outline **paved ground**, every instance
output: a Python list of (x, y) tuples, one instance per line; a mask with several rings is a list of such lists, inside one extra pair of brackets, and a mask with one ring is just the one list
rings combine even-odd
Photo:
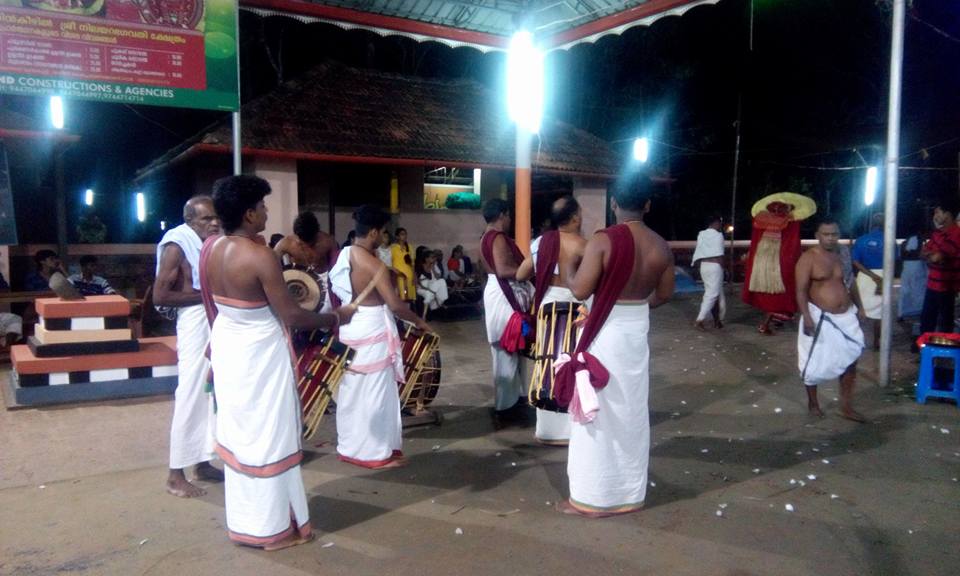
[(764, 338), (754, 331), (755, 315), (735, 305), (725, 331), (702, 334), (689, 330), (697, 302), (681, 299), (653, 313), (651, 417), (654, 437), (646, 511), (600, 522), (562, 516), (552, 506), (566, 495), (565, 450), (534, 445), (530, 428), (494, 431), (490, 421), (489, 358), (479, 320), (442, 324), (444, 380), (436, 405), (444, 414), (443, 426), (406, 432), (404, 448), (412, 462), (405, 469), (375, 472), (357, 469), (334, 459), (333, 419), (325, 421), (303, 471), (318, 541), (309, 545), (270, 554), (231, 545), (225, 538), (222, 485), (210, 485), (206, 496), (193, 502), (169, 497), (163, 490), (171, 400), (164, 398), (0, 413), (0, 575), (81, 574), (116, 575), (269, 574), (489, 574), (507, 571), (517, 574), (891, 574), (954, 575), (960, 563), (960, 411), (950, 403), (915, 404), (911, 398), (915, 365), (907, 353), (895, 357), (896, 384), (885, 389), (874, 387), (876, 356), (865, 355), (857, 403), (873, 422), (860, 426), (835, 417), (835, 386), (821, 390), (828, 418), (810, 421), (796, 373), (794, 331)]

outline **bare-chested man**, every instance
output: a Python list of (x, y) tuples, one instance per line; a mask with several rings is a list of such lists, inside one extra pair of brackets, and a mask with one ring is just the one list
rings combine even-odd
[(326, 273), (334, 263), (337, 251), (337, 244), (332, 236), (320, 230), (319, 222), (312, 211), (300, 212), (293, 224), (293, 235), (286, 236), (275, 245), (274, 250), (284, 263), (290, 263), (312, 270), (317, 274)]
[[(575, 298), (582, 300), (592, 296), (593, 301), (574, 356), (556, 372), (555, 385), (560, 405), (568, 402), (572, 419), (567, 470), (571, 497), (560, 506), (563, 512), (596, 517), (632, 512), (642, 508), (645, 498), (649, 457), (650, 431), (648, 403), (649, 379), (649, 310), (666, 302), (672, 296), (675, 276), (672, 253), (663, 239), (644, 224), (643, 219), (650, 206), (650, 184), (648, 178), (641, 178), (631, 186), (618, 189), (610, 201), (618, 223), (588, 240), (582, 261), (573, 263), (567, 275), (567, 283)], [(588, 374), (592, 387), (575, 387), (576, 374), (584, 371)]]
[[(544, 314), (543, 307), (553, 302), (564, 302), (575, 308), (582, 303), (573, 296), (563, 279), (572, 263), (582, 259), (587, 242), (581, 234), (582, 212), (580, 205), (573, 196), (564, 196), (554, 202), (551, 208), (550, 229), (531, 243), (531, 255), (525, 259), (519, 268), (516, 276), (519, 281), (526, 281), (536, 276), (534, 300), (539, 316)], [(537, 406), (537, 420), (535, 437), (539, 442), (550, 445), (566, 446), (569, 442), (570, 422), (568, 414), (561, 411), (550, 398), (549, 390), (541, 390), (539, 371), (552, 369), (552, 362), (540, 357), (546, 351), (540, 351), (537, 359), (538, 369), (534, 371), (529, 393), (530, 400)], [(547, 322), (537, 321), (537, 341), (545, 341), (553, 335), (540, 333), (548, 328)], [(552, 355), (553, 361), (563, 352), (569, 353), (573, 351), (556, 349)]]
[(275, 550), (305, 542), (312, 538), (308, 507), (300, 469), (302, 459), (300, 406), (284, 326), (303, 329), (332, 329), (351, 318), (351, 310), (341, 308), (334, 314), (317, 314), (300, 309), (286, 288), (276, 256), (257, 238), (267, 222), (267, 210), (262, 199), (271, 191), (268, 183), (259, 177), (246, 175), (223, 178), (214, 183), (213, 201), (222, 223), (224, 236), (209, 240), (204, 249), (201, 264), (207, 308), (217, 310), (211, 333), (211, 361), (214, 372), (218, 410), (216, 450), (225, 463), (225, 506), (228, 535), (233, 542)]
[(494, 417), (497, 425), (527, 421), (529, 409), (526, 401), (525, 384), (522, 377), (522, 360), (518, 350), (504, 348), (504, 334), (514, 313), (528, 314), (533, 290), (529, 283), (517, 281), (516, 276), (518, 269), (524, 258), (519, 248), (505, 233), (511, 226), (510, 205), (504, 200), (495, 197), (484, 204), (483, 213), (487, 226), (481, 241), (481, 256), (489, 277), (483, 295), (486, 332), (491, 349), (495, 396)]
[(817, 225), (816, 236), (819, 244), (805, 252), (796, 265), (797, 303), (803, 319), (798, 336), (798, 364), (802, 380), (806, 387), (810, 414), (824, 416), (818, 401), (817, 385), (839, 377), (841, 413), (847, 419), (862, 422), (866, 420), (851, 407), (856, 375), (856, 363), (864, 348), (864, 339), (859, 320), (862, 314), (857, 293), (848, 291), (843, 280), (843, 270), (838, 251), (840, 232), (836, 219), (824, 216)]
[(340, 380), (337, 402), (337, 449), (339, 460), (367, 468), (385, 468), (403, 465), (400, 406), (398, 383), (403, 381), (402, 345), (399, 340), (395, 317), (406, 321), (425, 331), (431, 331), (430, 327), (408, 307), (398, 294), (385, 265), (375, 254), (389, 219), (388, 214), (378, 207), (366, 205), (358, 208), (354, 214), (355, 237), (352, 245), (342, 249), (331, 272), (331, 284), (338, 297), (357, 310), (349, 325), (340, 328), (339, 339), (354, 349), (355, 355), (349, 371)]
[(195, 196), (186, 202), (183, 212), (184, 224), (169, 230), (158, 244), (156, 277), (153, 289), (153, 301), (155, 305), (176, 309), (178, 368), (178, 378), (170, 436), (170, 463), (166, 488), (169, 493), (181, 497), (203, 496), (204, 490), (188, 481), (184, 473), (186, 467), (194, 465), (197, 480), (223, 480), (222, 472), (210, 465), (209, 460), (213, 456), (215, 420), (211, 395), (204, 390), (210, 365), (205, 355), (209, 339), (209, 326), (202, 304), (199, 277), (199, 257), (202, 243), (206, 238), (219, 232), (219, 224), (210, 196)]

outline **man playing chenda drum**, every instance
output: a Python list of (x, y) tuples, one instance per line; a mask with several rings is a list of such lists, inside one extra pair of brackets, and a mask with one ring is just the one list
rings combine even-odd
[(341, 379), (337, 396), (337, 450), (340, 460), (367, 468), (383, 468), (403, 465), (400, 406), (398, 383), (404, 380), (403, 357), (395, 317), (406, 321), (427, 332), (433, 331), (400, 298), (384, 263), (377, 257), (376, 251), (390, 217), (383, 210), (374, 206), (361, 206), (354, 214), (356, 236), (352, 245), (343, 249), (330, 273), (332, 287), (337, 296), (356, 310), (351, 322), (340, 329), (340, 341), (356, 350), (349, 370)]
[[(531, 255), (524, 260), (517, 272), (517, 279), (523, 281), (535, 276), (535, 291), (534, 296), (535, 308), (543, 315), (545, 305), (553, 302), (569, 303), (575, 309), (580, 303), (562, 281), (562, 277), (572, 262), (582, 259), (586, 241), (581, 234), (582, 211), (574, 196), (564, 196), (553, 203), (550, 216), (551, 228), (531, 244)], [(569, 442), (570, 424), (568, 413), (538, 408), (535, 438), (543, 444), (565, 445)], [(544, 342), (555, 335), (539, 333), (548, 328), (549, 324), (538, 320), (537, 342)], [(537, 353), (538, 362), (544, 363), (539, 357), (547, 352), (540, 349)], [(531, 400), (535, 393), (535, 382), (531, 389)], [(554, 356), (560, 352), (556, 350)]]
[[(572, 420), (567, 469), (571, 497), (559, 507), (563, 512), (598, 517), (637, 511), (643, 506), (647, 484), (650, 435), (648, 404), (649, 372), (649, 310), (663, 304), (671, 297), (674, 286), (673, 256), (665, 241), (643, 223), (643, 218), (650, 205), (650, 180), (642, 175), (637, 182), (616, 191), (610, 203), (619, 223), (595, 235), (586, 245), (583, 258), (568, 268), (567, 283), (575, 298), (583, 300), (592, 295), (594, 299), (573, 357), (557, 368), (554, 384), (559, 404), (568, 404)], [(577, 385), (577, 374), (584, 371), (590, 382)]]
[(224, 230), (224, 236), (212, 238), (205, 244), (200, 262), (205, 306), (216, 316), (212, 326), (210, 351), (218, 410), (216, 451), (225, 464), (225, 506), (228, 535), (233, 542), (274, 550), (306, 542), (312, 538), (306, 497), (301, 475), (301, 417), (290, 353), (284, 326), (306, 329), (331, 329), (350, 319), (351, 309), (339, 308), (336, 314), (317, 314), (300, 309), (288, 292), (275, 255), (256, 239), (268, 220), (263, 198), (270, 193), (269, 183), (257, 177), (244, 175), (224, 178), (214, 184), (213, 201)]
[(817, 416), (824, 416), (818, 402), (817, 385), (839, 377), (841, 414), (844, 418), (864, 423), (865, 418), (852, 408), (852, 399), (856, 375), (856, 365), (864, 346), (864, 338), (859, 319), (864, 316), (857, 291), (849, 292), (844, 283), (842, 266), (837, 252), (840, 233), (836, 219), (823, 216), (816, 230), (818, 245), (806, 251), (796, 265), (796, 297), (803, 319), (798, 336), (798, 366), (807, 391), (809, 412)]
[(274, 250), (283, 262), (313, 270), (318, 275), (327, 272), (335, 262), (337, 251), (337, 244), (333, 237), (326, 233), (321, 231), (318, 220), (312, 211), (306, 211), (300, 213), (293, 222), (293, 235), (286, 236), (277, 243)]

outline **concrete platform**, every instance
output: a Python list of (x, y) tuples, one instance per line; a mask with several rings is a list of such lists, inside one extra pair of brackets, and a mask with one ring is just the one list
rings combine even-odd
[(386, 471), (363, 470), (335, 460), (335, 418), (325, 418), (302, 471), (318, 541), (274, 554), (230, 545), (224, 531), (223, 486), (210, 483), (205, 497), (184, 501), (164, 494), (171, 401), (167, 398), (0, 412), (0, 575), (60, 574), (178, 576), (199, 574), (262, 575), (576, 574), (763, 575), (953, 575), (960, 564), (960, 411), (951, 404), (916, 405), (912, 396), (916, 367), (907, 351), (907, 333), (897, 335), (893, 387), (875, 388), (876, 356), (868, 351), (862, 361), (857, 406), (872, 422), (862, 426), (836, 417), (835, 385), (820, 390), (827, 418), (809, 419), (796, 367), (795, 328), (767, 338), (756, 333), (757, 316), (731, 299), (732, 308), (726, 329), (702, 334), (691, 329), (699, 300), (687, 297), (652, 312), (651, 418), (653, 435), (647, 508), (638, 514), (598, 521), (567, 517), (554, 511), (554, 504), (567, 495), (564, 450), (536, 445), (531, 428), (494, 429), (491, 419), (490, 357), (481, 321), (441, 324), (444, 383), (432, 407), (443, 412), (443, 425), (404, 431), (408, 467)]

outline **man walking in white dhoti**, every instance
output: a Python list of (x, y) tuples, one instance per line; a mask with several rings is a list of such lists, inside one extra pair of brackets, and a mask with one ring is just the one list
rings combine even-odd
[(330, 274), (333, 289), (342, 301), (357, 311), (350, 323), (340, 328), (340, 341), (356, 350), (353, 362), (341, 380), (337, 394), (337, 453), (341, 461), (367, 468), (385, 468), (403, 465), (400, 405), (398, 384), (404, 381), (402, 346), (398, 334), (395, 316), (429, 332), (431, 328), (408, 307), (398, 294), (385, 265), (375, 254), (390, 216), (376, 206), (362, 206), (354, 213), (355, 237), (352, 246), (343, 248)]
[(209, 340), (209, 325), (202, 305), (199, 276), (199, 258), (203, 240), (219, 232), (219, 224), (210, 196), (195, 196), (187, 201), (183, 211), (184, 224), (169, 230), (158, 243), (156, 277), (153, 289), (153, 301), (155, 305), (173, 308), (176, 314), (178, 377), (170, 435), (170, 463), (166, 488), (169, 493), (181, 497), (195, 497), (205, 494), (204, 490), (188, 481), (184, 473), (185, 468), (195, 465), (196, 479), (218, 481), (223, 479), (223, 473), (209, 464), (209, 460), (213, 457), (215, 420), (211, 395), (205, 390), (210, 363), (205, 356)]
[(243, 175), (220, 179), (214, 184), (213, 201), (224, 228), (224, 236), (213, 238), (205, 244), (201, 261), (204, 301), (214, 315), (210, 347), (218, 410), (216, 451), (225, 463), (225, 505), (227, 532), (233, 542), (275, 550), (306, 542), (312, 538), (308, 506), (300, 470), (302, 421), (286, 327), (305, 329), (332, 329), (352, 316), (350, 309), (340, 308), (334, 313), (317, 314), (301, 309), (287, 291), (276, 255), (257, 238), (264, 229), (268, 214), (262, 198), (271, 192), (268, 182), (257, 177)]
[(817, 385), (839, 377), (841, 412), (842, 417), (864, 423), (864, 417), (853, 409), (852, 400), (856, 376), (856, 364), (864, 346), (864, 338), (859, 321), (863, 314), (856, 289), (851, 293), (844, 284), (842, 264), (837, 253), (840, 234), (836, 220), (828, 216), (821, 219), (816, 230), (818, 245), (806, 251), (796, 265), (797, 301), (803, 320), (798, 333), (798, 366), (807, 391), (809, 412), (815, 416), (824, 416), (818, 401)]
[(673, 293), (675, 278), (672, 253), (664, 240), (643, 223), (644, 214), (649, 211), (651, 186), (648, 178), (642, 175), (634, 185), (618, 189), (610, 203), (619, 223), (595, 235), (587, 243), (582, 260), (571, 264), (566, 282), (577, 299), (594, 298), (589, 315), (581, 332), (575, 353), (557, 369), (554, 383), (559, 404), (567, 403), (572, 419), (567, 471), (571, 496), (560, 507), (563, 512), (593, 517), (601, 517), (641, 510), (645, 499), (649, 458), (650, 432), (648, 403), (649, 381), (649, 310), (666, 302)]
[(722, 264), (724, 249), (724, 240), (722, 232), (722, 219), (718, 214), (709, 218), (707, 228), (699, 232), (695, 251), (691, 263), (696, 266), (699, 261), (700, 272), (704, 287), (704, 295), (697, 318), (695, 322), (695, 327), (700, 330), (705, 330), (704, 322), (709, 314), (713, 315), (715, 328), (722, 328), (726, 310), (726, 303), (723, 288), (724, 275)]

